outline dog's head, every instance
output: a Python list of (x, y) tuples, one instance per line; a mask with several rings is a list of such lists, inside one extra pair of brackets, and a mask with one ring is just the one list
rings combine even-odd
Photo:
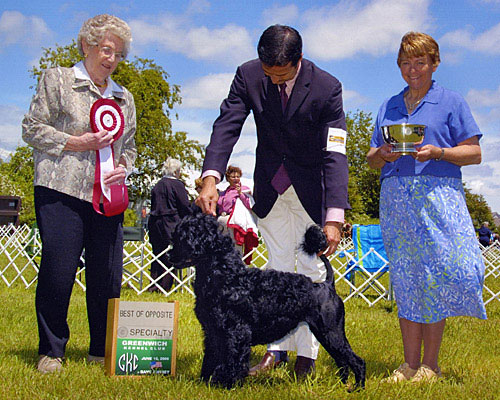
[(195, 265), (197, 261), (201, 260), (221, 252), (227, 252), (235, 250), (231, 238), (223, 234), (220, 226), (215, 217), (200, 213), (189, 215), (180, 220), (176, 226), (172, 238), (172, 248), (168, 251), (169, 261), (174, 264), (175, 268), (180, 269)]

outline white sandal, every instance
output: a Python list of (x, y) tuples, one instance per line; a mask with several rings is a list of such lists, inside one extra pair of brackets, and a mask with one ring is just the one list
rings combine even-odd
[(416, 369), (412, 369), (409, 365), (408, 363), (403, 363), (395, 370), (393, 372), (390, 376), (382, 380), (382, 382), (389, 383), (397, 383), (401, 382), (408, 381), (416, 375), (417, 371)]
[(436, 370), (432, 370), (428, 365), (422, 364), (416, 373), (411, 380), (413, 382), (433, 382), (438, 380), (442, 378), (442, 374), (440, 368), (439, 370), (439, 366)]

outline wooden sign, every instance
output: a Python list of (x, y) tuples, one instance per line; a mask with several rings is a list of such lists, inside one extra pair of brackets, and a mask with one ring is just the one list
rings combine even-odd
[(143, 302), (121, 301), (117, 298), (109, 299), (106, 341), (105, 368), (107, 375), (128, 376), (137, 376), (153, 374), (175, 375), (178, 314), (178, 302)]

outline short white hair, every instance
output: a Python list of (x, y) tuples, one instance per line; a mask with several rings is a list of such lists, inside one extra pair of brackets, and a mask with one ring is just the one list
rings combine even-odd
[(130, 46), (132, 39), (131, 30), (127, 23), (121, 19), (112, 15), (106, 14), (101, 14), (87, 20), (83, 24), (77, 38), (77, 42), (78, 50), (81, 56), (84, 56), (82, 44), (82, 40), (85, 40), (89, 45), (94, 46), (98, 45), (100, 42), (108, 32), (113, 34), (122, 40), (124, 44), (123, 54), (125, 58), (130, 50)]
[(162, 172), (163, 176), (172, 175), (176, 175), (180, 173), (182, 166), (182, 162), (177, 159), (171, 158), (167, 158), (167, 159), (164, 163), (162, 168)]

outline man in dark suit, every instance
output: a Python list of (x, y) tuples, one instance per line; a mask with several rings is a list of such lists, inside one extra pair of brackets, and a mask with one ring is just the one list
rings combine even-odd
[[(330, 246), (323, 252), (328, 256), (334, 252), (340, 240), (345, 208), (349, 208), (347, 196), (348, 169), (345, 151), (346, 129), (342, 101), (342, 88), (338, 80), (308, 60), (302, 58), (302, 39), (296, 30), (288, 26), (274, 25), (264, 31), (258, 43), (258, 58), (239, 66), (228, 95), (221, 105), (220, 115), (214, 123), (210, 142), (207, 148), (203, 169), (203, 187), (196, 202), (206, 213), (215, 214), (217, 195), (216, 185), (223, 175), (234, 146), (240, 135), (242, 126), (251, 110), (254, 115), (258, 139), (254, 177), (254, 213), (259, 217), (258, 226), (268, 250), (268, 268), (305, 274), (315, 281), (323, 280), (326, 272), (318, 266), (318, 260), (296, 251), (308, 225), (312, 223), (322, 224)], [(295, 371), (299, 377), (313, 371), (319, 345), (305, 322), (280, 341), (270, 344), (263, 360), (249, 371), (252, 376), (287, 361), (287, 350), (297, 350)]]

